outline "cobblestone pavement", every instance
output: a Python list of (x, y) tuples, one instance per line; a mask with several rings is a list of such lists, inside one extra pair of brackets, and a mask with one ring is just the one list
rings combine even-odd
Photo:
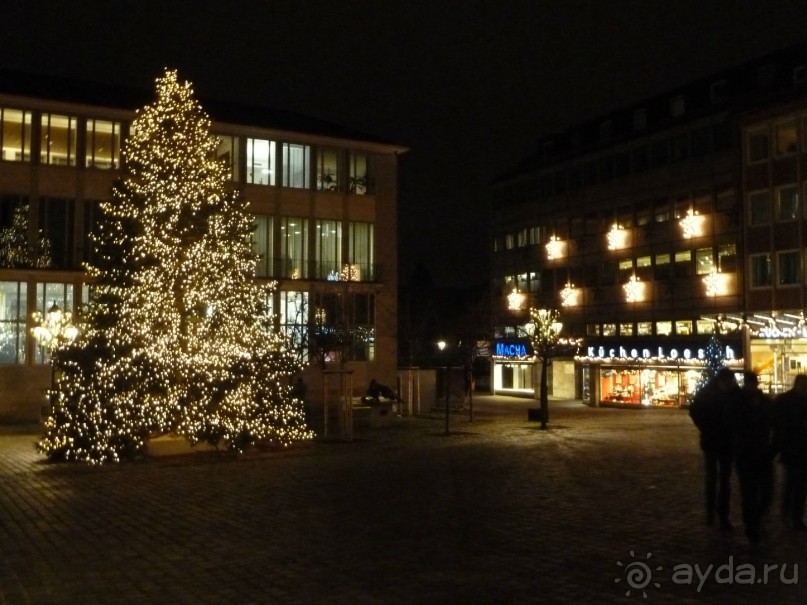
[(445, 604), (588, 603), (803, 603), (807, 594), (807, 536), (785, 528), (775, 513), (768, 521), (765, 543), (753, 549), (744, 538), (736, 500), (732, 510), (737, 529), (729, 534), (705, 526), (701, 495), (701, 460), (695, 431), (685, 411), (588, 408), (576, 402), (553, 401), (549, 431), (527, 421), (526, 408), (535, 401), (477, 395), (474, 422), (468, 423), (468, 409), (453, 415), (447, 436), (443, 416), (396, 418), (388, 428), (357, 427), (353, 443), (319, 441), (283, 451), (255, 452), (236, 457), (208, 453), (147, 459), (142, 462), (97, 467), (45, 463), (34, 449), (37, 431), (5, 426), (0, 433), (0, 604), (209, 603)]

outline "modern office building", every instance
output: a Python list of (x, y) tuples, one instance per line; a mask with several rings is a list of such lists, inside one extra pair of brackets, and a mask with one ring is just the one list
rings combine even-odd
[(494, 358), (494, 391), (532, 393), (536, 372), (527, 356), (506, 345), (523, 343), (527, 307), (559, 308), (564, 335), (579, 340), (578, 349), (555, 361), (553, 372), (556, 394), (580, 397), (593, 405), (676, 406), (684, 404), (695, 388), (705, 358), (716, 344), (728, 366), (758, 370), (764, 387), (775, 392), (789, 387), (794, 374), (807, 367), (807, 333), (805, 329), (807, 221), (804, 205), (807, 164), (807, 46), (803, 45), (760, 58), (538, 140), (537, 153), (497, 184), (493, 221), (493, 309), (501, 355)]
[[(260, 108), (205, 101), (203, 94), (199, 101), (212, 120), (212, 130), (219, 140), (217, 157), (228, 164), (231, 186), (248, 200), (255, 219), (254, 251), (259, 255), (256, 279), (279, 284), (270, 303), (281, 327), (306, 346), (310, 398), (321, 394), (322, 366), (350, 369), (356, 390), (362, 390), (372, 376), (389, 383), (395, 380), (397, 365), (397, 157), (406, 148), (315, 119)], [(34, 311), (45, 314), (54, 306), (76, 313), (89, 298), (83, 263), (92, 259), (93, 249), (89, 237), (98, 219), (98, 203), (108, 197), (121, 168), (121, 154), (135, 110), (155, 100), (153, 91), (127, 91), (93, 84), (13, 73), (0, 73), (0, 422), (36, 421), (50, 380), (48, 356), (32, 337)], [(339, 332), (338, 347), (335, 339), (306, 340), (301, 325), (316, 325), (319, 335)]]

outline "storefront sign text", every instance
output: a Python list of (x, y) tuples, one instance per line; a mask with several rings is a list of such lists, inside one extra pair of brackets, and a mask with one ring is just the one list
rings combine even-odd
[(496, 355), (503, 357), (526, 357), (528, 354), (526, 345), (521, 343), (496, 342)]
[(807, 338), (807, 328), (791, 327), (764, 327), (758, 330), (757, 334), (759, 338), (770, 339), (791, 338)]
[[(607, 349), (601, 346), (599, 347), (588, 347), (587, 351), (588, 357), (592, 358), (611, 359), (615, 358), (630, 359), (668, 359), (673, 360), (680, 359), (689, 360), (693, 359), (706, 360), (705, 349), (698, 349), (694, 351), (688, 348), (680, 350), (672, 348), (668, 351), (663, 347), (658, 347), (653, 349), (645, 348), (640, 350), (635, 348), (627, 349), (621, 346)], [(726, 346), (724, 357), (727, 360), (734, 360), (736, 357), (734, 350), (730, 346)]]

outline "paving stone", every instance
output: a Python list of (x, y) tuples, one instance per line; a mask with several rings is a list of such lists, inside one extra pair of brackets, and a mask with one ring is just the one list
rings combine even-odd
[[(389, 427), (357, 426), (354, 442), (320, 441), (287, 449), (254, 452), (238, 457), (207, 452), (98, 467), (46, 463), (35, 451), (36, 427), (0, 427), (0, 604), (167, 603), (286, 603), (415, 604), (626, 603), (632, 600), (663, 603), (802, 603), (807, 595), (807, 536), (791, 533), (774, 515), (767, 522), (765, 544), (752, 549), (743, 537), (738, 500), (732, 505), (736, 530), (729, 536), (703, 524), (701, 460), (696, 432), (684, 410), (621, 410), (586, 407), (578, 402), (552, 401), (549, 430), (541, 431), (526, 415), (534, 400), (481, 396), (474, 399), (474, 423), (468, 422), (468, 409), (452, 413), (448, 436), (442, 415), (395, 418)], [(785, 580), (792, 580), (795, 565), (803, 575), (796, 584), (782, 581), (778, 572), (752, 585), (715, 579), (714, 570), (745, 565), (762, 572), (765, 565), (787, 565)], [(686, 584), (672, 570), (696, 566), (713, 570), (705, 582)], [(628, 582), (627, 565), (649, 564), (646, 584)]]

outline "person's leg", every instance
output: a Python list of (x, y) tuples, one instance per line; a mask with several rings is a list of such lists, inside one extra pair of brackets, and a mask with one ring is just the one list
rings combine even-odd
[(721, 528), (726, 529), (731, 529), (731, 523), (729, 518), (732, 462), (732, 457), (730, 454), (722, 453), (718, 457), (718, 483), (717, 506), (717, 513), (721, 524)]
[(708, 526), (714, 524), (717, 498), (717, 485), (718, 469), (717, 456), (716, 452), (709, 450), (704, 450), (705, 481), (704, 485), (705, 491), (706, 517)]
[(794, 469), (792, 493), (792, 520), (794, 528), (805, 529), (804, 517), (805, 507), (805, 498), (807, 495), (807, 467), (800, 466)]

